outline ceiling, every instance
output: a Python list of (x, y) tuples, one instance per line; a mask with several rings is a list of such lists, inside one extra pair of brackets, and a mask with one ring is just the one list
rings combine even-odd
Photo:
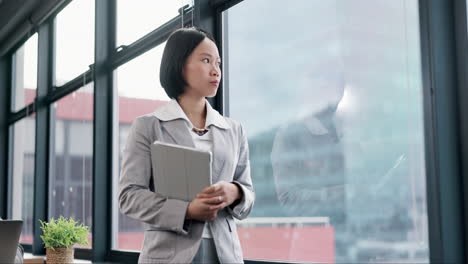
[(17, 27), (24, 22), (28, 20), (33, 11), (41, 4), (41, 0), (0, 0), (0, 42), (6, 38)]

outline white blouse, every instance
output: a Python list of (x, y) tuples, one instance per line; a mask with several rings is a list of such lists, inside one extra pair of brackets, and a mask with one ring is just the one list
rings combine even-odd
[[(213, 142), (211, 138), (211, 133), (209, 129), (205, 134), (200, 136), (191, 130), (191, 134), (196, 148), (203, 150), (212, 152), (213, 146)], [(211, 229), (207, 222), (206, 224), (205, 222), (205, 227), (203, 231), (202, 237), (205, 238), (211, 238), (213, 237), (211, 231)]]

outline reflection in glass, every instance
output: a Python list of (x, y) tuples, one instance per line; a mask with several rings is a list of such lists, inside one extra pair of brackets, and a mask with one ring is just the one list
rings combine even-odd
[(122, 0), (117, 0), (117, 46), (124, 45), (128, 45), (167, 22), (179, 15), (178, 11), (183, 5), (193, 6), (192, 0), (161, 0), (157, 1), (151, 0), (139, 0), (136, 5), (135, 1)]
[[(418, 1), (329, 1), (311, 0), (293, 1), (285, 8), (281, 1), (243, 1), (224, 13), (226, 42), (223, 55), (228, 64), (225, 82), (229, 88), (229, 115), (243, 123), (248, 134), (253, 183), (256, 189), (256, 204), (250, 218), (239, 222), (239, 231), (246, 259), (265, 259), (282, 261), (339, 263), (410, 262), (424, 263), (429, 261), (425, 176), (424, 143), (418, 9)], [(259, 23), (257, 12), (260, 8), (266, 14)], [(307, 33), (303, 32), (307, 23)]]
[(17, 111), (33, 102), (36, 96), (37, 78), (37, 67), (38, 35), (36, 33), (27, 40), (13, 55), (13, 77), (12, 110)]
[[(165, 43), (164, 43), (123, 65), (116, 70), (116, 85), (118, 89), (118, 99), (119, 133), (118, 143), (119, 151), (118, 170), (120, 173), (120, 167), (121, 157), (129, 131), (131, 124), (136, 117), (153, 112), (158, 108), (166, 104), (170, 99), (161, 86), (159, 80), (159, 74), (160, 64)], [(114, 224), (118, 231), (113, 238), (113, 247), (120, 250), (140, 250), (143, 240), (143, 228), (141, 223), (124, 215), (119, 212), (114, 212), (114, 220), (118, 220)], [(116, 211), (118, 209), (118, 182), (119, 174), (115, 174), (113, 192)]]
[(71, 217), (92, 228), (92, 175), (93, 167), (92, 163), (93, 159), (93, 82), (54, 103), (52, 112), (54, 117), (52, 127), (52, 136), (53, 152), (50, 171), (49, 208), (49, 216), (55, 218), (62, 216), (67, 217)]
[(56, 76), (55, 84), (58, 86), (62, 85), (88, 70), (90, 65), (94, 63), (94, 18), (95, 14), (94, 9), (94, 1), (88, 0), (75, 0), (70, 2), (56, 17)]
[(19, 243), (32, 244), (33, 240), (33, 218), (34, 171), (35, 165), (34, 161), (35, 153), (35, 120), (34, 115), (23, 119), (15, 123), (11, 128), (11, 152), (10, 160), (12, 160), (12, 173), (11, 206), (11, 213), (10, 217), (13, 219), (19, 219), (23, 220), (22, 232)]

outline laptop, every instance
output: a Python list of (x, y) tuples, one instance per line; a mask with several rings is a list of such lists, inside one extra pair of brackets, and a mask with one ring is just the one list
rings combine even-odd
[(189, 201), (193, 200), (203, 189), (211, 185), (211, 172), (212, 156), (211, 152), (189, 147), (155, 141), (151, 146), (151, 153), (153, 176), (156, 192), (168, 198)]
[(22, 228), (23, 220), (0, 220), (0, 263), (14, 263), (18, 245), (19, 240)]

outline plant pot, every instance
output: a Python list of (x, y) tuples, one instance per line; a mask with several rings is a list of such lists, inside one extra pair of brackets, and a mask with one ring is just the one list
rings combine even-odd
[(66, 263), (73, 263), (74, 259), (74, 249), (72, 248), (61, 247), (57, 247), (55, 248), (46, 248), (46, 262), (47, 264), (56, 263), (61, 263), (59, 264)]

